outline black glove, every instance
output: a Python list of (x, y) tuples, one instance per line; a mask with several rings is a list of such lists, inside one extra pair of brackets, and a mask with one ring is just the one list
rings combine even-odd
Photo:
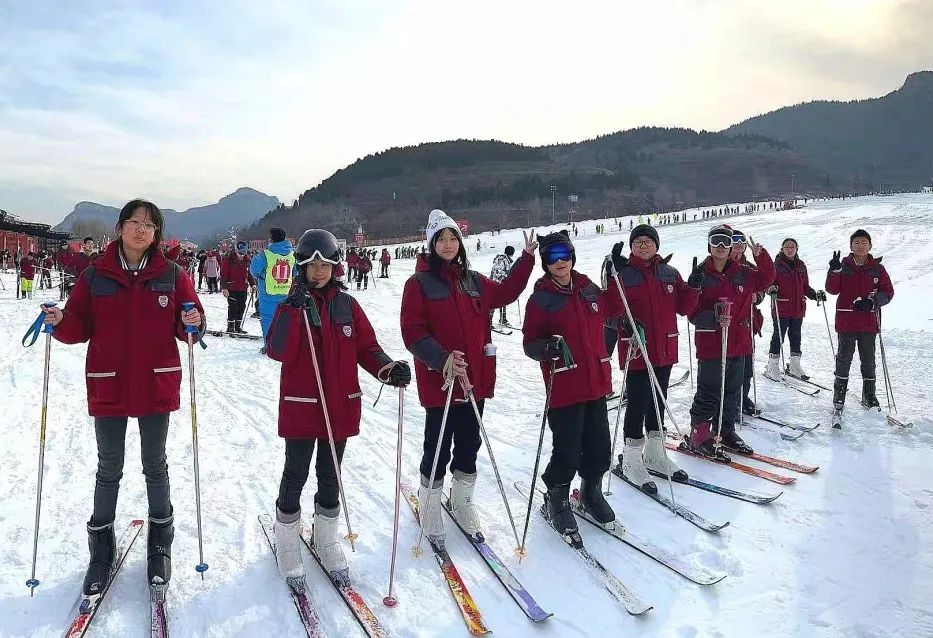
[(410, 367), (405, 361), (396, 361), (390, 370), (388, 376), (387, 384), (394, 387), (406, 386), (410, 384), (412, 376)]
[(831, 271), (837, 271), (841, 269), (841, 263), (840, 259), (841, 251), (834, 251), (833, 256), (829, 263), (829, 267)]
[(816, 297), (817, 301), (819, 301), (823, 302), (827, 301), (827, 296), (825, 291), (824, 290), (820, 290), (816, 292)]
[(704, 277), (704, 273), (705, 261), (698, 264), (698, 258), (694, 256), (691, 272), (686, 283), (689, 287), (697, 290), (701, 287)]
[(778, 286), (776, 285), (771, 285), (766, 291), (768, 295), (777, 295), (779, 290)]
[(754, 304), (757, 305), (761, 304), (765, 297), (765, 293), (761, 292), (756, 292), (754, 296)]
[(617, 273), (621, 271), (628, 263), (627, 257), (623, 256), (621, 253), (624, 247), (624, 240), (614, 244), (611, 252), (613, 265)]
[(857, 310), (863, 312), (869, 312), (874, 310), (875, 306), (874, 300), (870, 298), (866, 298), (858, 297), (853, 303), (853, 307)]
[(287, 305), (297, 308), (308, 308), (312, 303), (310, 295), (306, 287), (297, 283), (289, 293), (285, 301)]
[(809, 288), (806, 291), (805, 296), (809, 299), (815, 301), (819, 299), (817, 292), (811, 287), (807, 287)]
[(550, 337), (546, 342), (544, 348), (544, 356), (545, 360), (550, 360), (561, 359), (563, 356), (563, 352), (561, 344), (561, 339), (555, 336), (556, 337)]

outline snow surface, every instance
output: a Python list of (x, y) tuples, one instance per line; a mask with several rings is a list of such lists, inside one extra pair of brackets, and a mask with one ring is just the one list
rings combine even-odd
[[(581, 531), (590, 550), (655, 608), (641, 619), (628, 616), (534, 512), (529, 533), (529, 556), (520, 566), (512, 552), (514, 543), (485, 451), (481, 451), (477, 500), (490, 543), (553, 618), (538, 626), (527, 621), (474, 551), (447, 521), (449, 549), (492, 631), (501, 636), (567, 637), (614, 635), (689, 638), (702, 636), (919, 637), (933, 635), (933, 422), (929, 367), (933, 354), (933, 265), (933, 196), (925, 194), (813, 202), (803, 210), (738, 216), (728, 220), (775, 252), (784, 237), (795, 236), (818, 289), (833, 249), (847, 250), (849, 234), (858, 227), (869, 229), (897, 290), (885, 314), (885, 340), (901, 409), (918, 419), (913, 431), (899, 431), (850, 400), (842, 433), (828, 429), (829, 393), (810, 398), (762, 378), (770, 327), (758, 342), (758, 394), (769, 415), (822, 427), (792, 443), (760, 429), (742, 433), (758, 451), (820, 465), (816, 475), (802, 476), (771, 506), (758, 506), (675, 485), (676, 499), (711, 519), (732, 521), (720, 534), (706, 534), (615, 480), (610, 501), (629, 530), (708, 568), (729, 573), (724, 582), (705, 588), (692, 584), (581, 521)], [(279, 365), (257, 354), (258, 342), (211, 338), (209, 350), (196, 349), (201, 477), (207, 571), (205, 581), (198, 576), (189, 408), (173, 414), (168, 448), (177, 525), (169, 616), (174, 636), (300, 636), (302, 631), (255, 517), (273, 510), (283, 459), (283, 442), (275, 435)], [(15, 301), (10, 273), (0, 294), (0, 382), (5, 431), (0, 462), (0, 636), (60, 636), (80, 586), (86, 562), (85, 522), (90, 514), (96, 457), (93, 430), (87, 414), (83, 370), (86, 347), (53, 344), (44, 494), (36, 598), (25, 587), (31, 560), (43, 347), (21, 348), (20, 337), (37, 313), (36, 301)], [(418, 560), (410, 552), (418, 531), (408, 510), (402, 509), (396, 590), (400, 606), (384, 608), (391, 535), (398, 394), (389, 388), (372, 408), (379, 384), (363, 373), (363, 434), (350, 442), (343, 470), (354, 529), (360, 534), (356, 554), (347, 553), (358, 587), (393, 636), (467, 636), (466, 629), (430, 552)], [(497, 399), (487, 403), (486, 423), (505, 484), (530, 482), (544, 393), (537, 365), (522, 355), (519, 333), (495, 336), (499, 360)], [(94, 636), (143, 636), (148, 617), (143, 536), (132, 551), (93, 627)], [(367, 312), (387, 353), (410, 359), (399, 336), (398, 311), (404, 280), (412, 273), (412, 260), (395, 260), (388, 278), (355, 295)], [(711, 221), (660, 227), (661, 249), (684, 274), (693, 256), (706, 254), (705, 235)], [(810, 303), (804, 331), (804, 365), (817, 382), (831, 383), (832, 362), (822, 311)], [(307, 560), (311, 590), (330, 636), (363, 636), (321, 573)], [(139, 438), (134, 425), (129, 433), (118, 523), (146, 515), (145, 486), (138, 459)], [(628, 238), (627, 217), (622, 232), (595, 235), (595, 221), (580, 222), (577, 269), (594, 277), (613, 242)], [(742, 489), (771, 492), (779, 486), (679, 454), (676, 460), (695, 477)], [(404, 476), (415, 481), (424, 416), (412, 386), (406, 401)], [(508, 243), (521, 247), (520, 230), (480, 236), (486, 246), (476, 254), (474, 237), (467, 241), (474, 268), (488, 273), (494, 255)], [(673, 411), (684, 428), (692, 389), (686, 384), (672, 390)], [(213, 327), (225, 325), (224, 297), (202, 295)], [(524, 504), (509, 486), (509, 498), (516, 517), (524, 516)], [(313, 477), (305, 494), (306, 511), (312, 510)], [(681, 338), (681, 366), (687, 366), (687, 339)]]

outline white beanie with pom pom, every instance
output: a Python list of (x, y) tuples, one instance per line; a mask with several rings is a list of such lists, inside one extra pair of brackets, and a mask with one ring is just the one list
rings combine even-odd
[(432, 246), (435, 235), (444, 229), (449, 228), (455, 232), (462, 242), (462, 235), (458, 224), (442, 210), (436, 208), (430, 212), (426, 229), (426, 236), (428, 245)]

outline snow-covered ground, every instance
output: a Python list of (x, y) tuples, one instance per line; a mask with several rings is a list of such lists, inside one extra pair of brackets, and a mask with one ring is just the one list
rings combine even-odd
[[(929, 362), (933, 359), (933, 196), (926, 194), (814, 202), (802, 210), (733, 217), (728, 221), (763, 243), (773, 255), (784, 237), (796, 237), (817, 288), (821, 288), (832, 250), (847, 252), (849, 234), (858, 226), (868, 229), (897, 290), (885, 314), (885, 341), (900, 408), (918, 419), (913, 431), (900, 431), (849, 401), (846, 429), (835, 433), (827, 427), (830, 405), (826, 391), (812, 399), (761, 378), (770, 326), (758, 343), (758, 393), (768, 415), (822, 427), (792, 443), (768, 432), (748, 430), (742, 433), (758, 451), (820, 465), (815, 475), (801, 476), (769, 507), (748, 504), (675, 485), (676, 499), (712, 519), (732, 521), (720, 534), (706, 534), (616, 481), (609, 500), (628, 529), (703, 566), (729, 573), (724, 582), (705, 588), (690, 583), (582, 522), (581, 529), (589, 549), (655, 609), (641, 618), (629, 617), (535, 513), (531, 521), (528, 558), (519, 565), (513, 554), (514, 543), (485, 451), (481, 452), (477, 499), (490, 543), (553, 618), (538, 626), (528, 622), (463, 537), (449, 529), (448, 546), (488, 625), (497, 635), (554, 637), (633, 635), (670, 638), (779, 636), (920, 638), (933, 635), (933, 432)], [(189, 408), (173, 414), (168, 450), (176, 515), (175, 568), (169, 613), (173, 636), (285, 636), (302, 632), (255, 517), (273, 510), (283, 459), (283, 442), (275, 435), (279, 365), (257, 354), (258, 342), (211, 339), (208, 351), (197, 350), (201, 480), (207, 571), (205, 581), (198, 576)], [(0, 636), (60, 636), (81, 583), (87, 555), (84, 524), (89, 517), (96, 459), (93, 430), (87, 414), (83, 373), (85, 347), (53, 344), (44, 494), (36, 598), (30, 598), (25, 583), (30, 570), (43, 347), (22, 348), (19, 338), (37, 313), (38, 301), (16, 301), (9, 273), (0, 292), (0, 390), (4, 433), (0, 456)], [(397, 406), (397, 393), (388, 389), (374, 408), (378, 384), (362, 372), (365, 397), (362, 434), (349, 443), (344, 470), (351, 517), (360, 540), (349, 561), (359, 588), (393, 636), (467, 636), (464, 624), (430, 553), (417, 560), (410, 552), (418, 531), (407, 508), (401, 512), (396, 609), (383, 608), (391, 537)], [(536, 364), (522, 356), (520, 332), (509, 336), (494, 335), (499, 359), (497, 398), (487, 404), (486, 423), (505, 484), (530, 480), (545, 392)], [(144, 542), (136, 544), (93, 626), (94, 636), (144, 636), (148, 617)], [(369, 315), (387, 352), (408, 359), (397, 328), (400, 295), (414, 262), (397, 259), (388, 278), (355, 295)], [(693, 256), (706, 254), (705, 237), (710, 221), (660, 227), (661, 249), (684, 274)], [(822, 311), (811, 303), (804, 327), (804, 365), (817, 382), (831, 383), (832, 361)], [(309, 584), (330, 636), (363, 636), (321, 573), (308, 562)], [(145, 488), (138, 459), (139, 439), (130, 428), (118, 521), (146, 516)], [(622, 232), (595, 235), (596, 220), (579, 223), (577, 269), (595, 278), (613, 242), (628, 238), (628, 218)], [(779, 486), (681, 455), (677, 459), (693, 476), (741, 489), (772, 492)], [(416, 481), (423, 417), (412, 387), (406, 404), (404, 475)], [(486, 247), (470, 255), (475, 269), (488, 273), (494, 255), (508, 243), (521, 247), (520, 230), (480, 236)], [(672, 390), (673, 411), (684, 427), (692, 389), (686, 384)], [(225, 300), (219, 295), (202, 296), (214, 328), (225, 325)], [(508, 488), (515, 516), (525, 514), (521, 499)], [(313, 477), (305, 494), (306, 511), (312, 509)], [(681, 366), (687, 366), (687, 339), (681, 339)], [(245, 327), (257, 333), (259, 324), (252, 318)]]

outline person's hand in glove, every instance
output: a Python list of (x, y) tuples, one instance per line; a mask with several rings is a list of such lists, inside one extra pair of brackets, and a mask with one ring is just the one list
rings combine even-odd
[(297, 308), (307, 308), (311, 305), (312, 301), (308, 292), (305, 286), (299, 284), (295, 284), (284, 302), (288, 305)]
[(616, 273), (621, 272), (622, 268), (628, 265), (628, 258), (622, 255), (622, 251), (624, 247), (624, 241), (620, 241), (613, 245), (611, 253), (613, 266)]
[(816, 300), (819, 301), (823, 302), (827, 301), (827, 296), (825, 291), (824, 290), (820, 290), (816, 292)]
[(545, 342), (544, 351), (545, 360), (555, 360), (563, 358), (562, 337), (552, 336)]
[(808, 287), (805, 293), (805, 296), (809, 299), (814, 301), (818, 300), (818, 296), (816, 291), (811, 287)]
[(853, 306), (855, 310), (863, 312), (869, 312), (875, 310), (875, 304), (872, 298), (865, 298), (859, 297), (853, 302)]
[(704, 277), (705, 260), (698, 263), (698, 258), (694, 256), (691, 272), (687, 280), (687, 285), (695, 290), (699, 290), (702, 284)]
[(394, 361), (391, 365), (386, 382), (389, 385), (395, 387), (404, 387), (409, 385), (412, 377), (411, 370), (407, 362), (403, 361)]
[(829, 263), (829, 267), (830, 271), (837, 271), (841, 270), (842, 266), (840, 261), (841, 251), (834, 251), (832, 258)]
[(771, 285), (766, 291), (768, 295), (777, 295), (779, 290), (778, 286), (776, 285)]

